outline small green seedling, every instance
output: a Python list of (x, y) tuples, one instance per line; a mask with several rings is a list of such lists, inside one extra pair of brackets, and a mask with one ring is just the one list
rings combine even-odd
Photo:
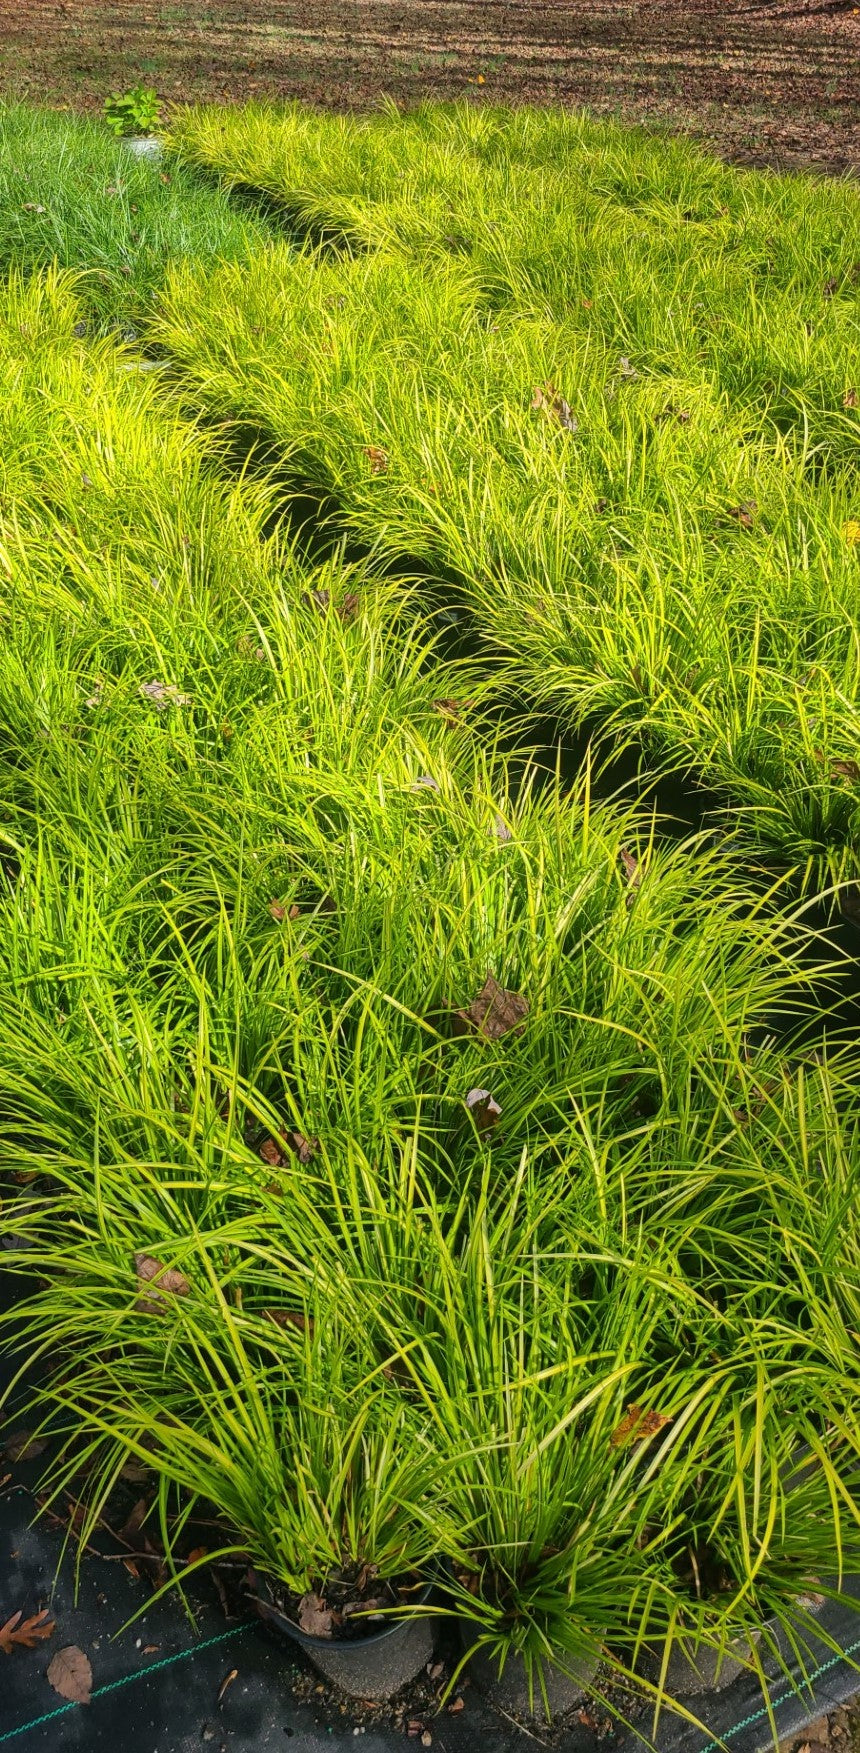
[(113, 93), (105, 102), (104, 115), (108, 126), (117, 137), (151, 135), (160, 122), (161, 106), (155, 89), (139, 85), (124, 94)]

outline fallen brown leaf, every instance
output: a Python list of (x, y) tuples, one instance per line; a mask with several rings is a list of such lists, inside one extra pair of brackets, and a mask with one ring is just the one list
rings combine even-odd
[(671, 1417), (652, 1410), (645, 1410), (636, 1402), (628, 1406), (626, 1414), (612, 1433), (609, 1444), (614, 1447), (621, 1447), (633, 1441), (640, 1441), (657, 1434), (673, 1421)]
[(469, 1091), (465, 1099), (465, 1103), (478, 1133), (484, 1133), (493, 1129), (501, 1117), (502, 1110), (489, 1091), (475, 1088)]
[(830, 777), (835, 778), (843, 778), (853, 783), (860, 783), (860, 765), (856, 760), (848, 759), (844, 760), (833, 760), (830, 764)]
[(729, 515), (737, 520), (741, 527), (748, 529), (753, 528), (755, 519), (758, 512), (757, 500), (751, 499), (742, 503), (738, 506), (730, 509)]
[(220, 1685), (217, 1696), (217, 1703), (220, 1704), (229, 1688), (238, 1677), (238, 1669), (234, 1667), (226, 1674)]
[(461, 717), (461, 710), (459, 702), (454, 699), (439, 699), (432, 703), (433, 710), (442, 717), (446, 724), (453, 726), (459, 722)]
[(48, 1448), (48, 1440), (34, 1436), (30, 1431), (24, 1429), (15, 1432), (8, 1438), (3, 1446), (3, 1452), (7, 1459), (14, 1463), (36, 1459)]
[(168, 1298), (172, 1296), (183, 1297), (190, 1293), (190, 1283), (181, 1270), (166, 1268), (155, 1258), (144, 1253), (137, 1253), (134, 1260), (135, 1272), (140, 1283), (150, 1284), (157, 1281), (152, 1290), (138, 1297), (135, 1307), (140, 1312), (162, 1314), (169, 1308)]
[(578, 431), (578, 422), (573, 414), (569, 404), (560, 394), (552, 382), (548, 380), (534, 391), (530, 408), (539, 411), (558, 422), (565, 430), (574, 433)]
[(855, 388), (849, 388), (843, 397), (843, 407), (846, 409), (853, 409), (860, 406), (860, 392)]
[(154, 680), (147, 683), (141, 684), (139, 691), (142, 696), (150, 701), (160, 710), (164, 710), (169, 706), (182, 706), (190, 704), (191, 696), (180, 692), (173, 684), (167, 684)]
[(626, 895), (626, 901), (628, 908), (632, 903), (635, 894), (641, 886), (642, 872), (639, 860), (623, 845), (618, 853), (628, 881)]
[(56, 1627), (48, 1609), (44, 1609), (24, 1620), (21, 1610), (11, 1616), (0, 1628), (0, 1650), (10, 1656), (14, 1649), (31, 1649), (36, 1647), (37, 1643), (51, 1637)]
[(308, 1138), (299, 1131), (290, 1131), (283, 1136), (289, 1148), (303, 1166), (308, 1165), (319, 1150), (319, 1139), (315, 1137)]
[(377, 475), (387, 472), (389, 465), (389, 458), (387, 452), (380, 446), (373, 445), (364, 447), (364, 453), (370, 462), (372, 474)]
[(54, 1691), (68, 1701), (87, 1705), (91, 1699), (93, 1676), (90, 1662), (85, 1653), (76, 1646), (68, 1646), (55, 1654), (47, 1670), (47, 1678)]
[(208, 1554), (209, 1548), (201, 1545), (194, 1548), (189, 1552), (185, 1561), (186, 1566), (192, 1565), (204, 1559)]
[(464, 1709), (465, 1702), (462, 1696), (457, 1696), (452, 1701), (448, 1708), (448, 1714), (456, 1714), (460, 1712)]
[(498, 1040), (509, 1034), (522, 1034), (530, 1008), (528, 1000), (521, 994), (501, 987), (492, 974), (488, 973), (484, 985), (468, 1007), (457, 1010), (454, 1014), (453, 1025), (455, 1034), (466, 1034), (474, 1030), (489, 1040)]
[(298, 1611), (300, 1629), (308, 1635), (323, 1638), (330, 1638), (336, 1617), (328, 1607), (324, 1599), (313, 1592), (309, 1592), (300, 1599)]
[(298, 1329), (313, 1332), (314, 1326), (313, 1318), (308, 1316), (303, 1310), (283, 1310), (265, 1309), (263, 1314), (281, 1328), (294, 1327)]

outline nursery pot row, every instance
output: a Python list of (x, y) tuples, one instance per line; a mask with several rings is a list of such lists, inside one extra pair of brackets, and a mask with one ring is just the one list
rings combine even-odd
[[(434, 1617), (420, 1610), (429, 1607), (437, 1585), (431, 1581), (416, 1598), (415, 1609), (402, 1618), (389, 1620), (383, 1628), (345, 1641), (308, 1635), (268, 1597), (263, 1580), (252, 1572), (252, 1584), (257, 1608), (264, 1621), (283, 1637), (300, 1646), (322, 1675), (353, 1697), (379, 1700), (388, 1698), (413, 1679), (431, 1662), (434, 1644)], [(561, 1714), (577, 1703), (596, 1670), (597, 1657), (565, 1658), (563, 1665), (543, 1663), (543, 1686), (531, 1691), (523, 1657), (511, 1651), (500, 1675), (497, 1666), (476, 1643), (475, 1626), (461, 1618), (458, 1627), (461, 1651), (468, 1657), (470, 1678), (482, 1695), (505, 1710), (526, 1714), (546, 1708), (550, 1717)]]
[[(308, 1635), (269, 1597), (264, 1581), (252, 1572), (252, 1585), (259, 1615), (281, 1637), (302, 1648), (322, 1675), (352, 1697), (377, 1700), (389, 1698), (425, 1669), (433, 1655), (435, 1618), (421, 1610), (430, 1607), (436, 1586), (432, 1581), (416, 1597), (415, 1608), (402, 1618), (388, 1620), (380, 1629), (344, 1640)], [(509, 1713), (555, 1718), (577, 1705), (599, 1666), (597, 1653), (559, 1655), (559, 1661), (543, 1660), (541, 1676), (531, 1687), (524, 1657), (512, 1649), (500, 1670), (497, 1662), (479, 1645), (476, 1629), (472, 1621), (458, 1618), (459, 1647), (468, 1661), (469, 1678), (484, 1698)], [(707, 1646), (679, 1641), (672, 1649), (663, 1684), (668, 1695), (681, 1698), (724, 1689), (740, 1676), (750, 1656), (750, 1640), (738, 1639), (721, 1654)], [(656, 1681), (660, 1666), (655, 1654), (648, 1666), (648, 1679)]]

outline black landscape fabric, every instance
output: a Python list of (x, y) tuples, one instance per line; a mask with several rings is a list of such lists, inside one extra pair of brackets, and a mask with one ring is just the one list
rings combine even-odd
[[(356, 1731), (356, 1719), (348, 1703), (342, 1715), (336, 1696), (326, 1688), (317, 1695), (300, 1658), (269, 1639), (257, 1622), (228, 1624), (216, 1603), (200, 1602), (191, 1591), (198, 1622), (195, 1631), (176, 1597), (162, 1598), (119, 1637), (115, 1635), (145, 1599), (146, 1585), (129, 1574), (120, 1553), (84, 1556), (76, 1601), (73, 1553), (62, 1556), (63, 1532), (33, 1519), (35, 1504), (29, 1487), (15, 1478), (35, 1469), (35, 1462), (14, 1467), (0, 1497), (0, 1603), (5, 1618), (20, 1607), (28, 1614), (49, 1603), (57, 1626), (50, 1642), (0, 1658), (0, 1746), (27, 1753), (36, 1748), (134, 1753), (188, 1753), (290, 1748), (290, 1753), (320, 1753), (358, 1743), (363, 1753), (393, 1753), (409, 1744), (409, 1727), (366, 1726)], [(599, 1746), (629, 1753), (639, 1744), (624, 1729), (601, 1739), (578, 1721), (558, 1734), (524, 1729), (486, 1709), (472, 1688), (465, 1688), (465, 1706), (457, 1715), (425, 1713), (411, 1725), (412, 1744), (423, 1749), (428, 1732), (439, 1753), (514, 1753), (543, 1740), (563, 1753), (596, 1753)], [(752, 1753), (771, 1744), (767, 1717), (755, 1677), (745, 1674), (729, 1688), (691, 1700), (708, 1730), (707, 1735), (667, 1713), (661, 1718), (657, 1745), (669, 1753), (700, 1753), (721, 1739), (738, 1753)], [(858, 1691), (858, 1677), (849, 1659), (838, 1659), (822, 1640), (813, 1684), (794, 1694), (782, 1675), (774, 1681), (772, 1693), (779, 1735), (797, 1734), (805, 1723), (845, 1702)], [(64, 1707), (45, 1677), (52, 1653), (74, 1644), (88, 1655), (93, 1671), (93, 1702)], [(826, 1607), (821, 1620), (841, 1647), (860, 1655), (860, 1616)]]

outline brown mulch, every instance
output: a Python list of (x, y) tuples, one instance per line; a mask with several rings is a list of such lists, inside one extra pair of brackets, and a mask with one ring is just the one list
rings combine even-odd
[(839, 1707), (827, 1717), (823, 1717), (809, 1725), (804, 1733), (786, 1739), (781, 1745), (780, 1753), (860, 1753), (860, 1708), (856, 1705)]
[(99, 108), (107, 91), (140, 81), (155, 85), (167, 101), (296, 97), (332, 108), (362, 108), (388, 95), (407, 104), (428, 97), (575, 105), (691, 132), (736, 161), (839, 172), (860, 170), (860, 7), (838, 0), (543, 0), (243, 0), (0, 0), (0, 92), (82, 109)]

